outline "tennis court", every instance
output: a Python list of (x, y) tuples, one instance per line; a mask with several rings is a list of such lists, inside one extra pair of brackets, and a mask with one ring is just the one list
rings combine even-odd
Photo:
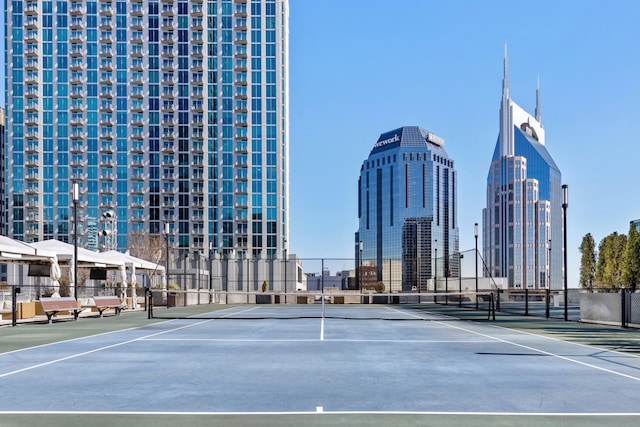
[(633, 425), (640, 419), (637, 397), (640, 393), (640, 357), (501, 326), (509, 321), (493, 321), (480, 314), (475, 321), (457, 319), (458, 307), (424, 303), (407, 305), (361, 304), (255, 305), (211, 305), (216, 311), (198, 313), (192, 317), (175, 314), (172, 320), (146, 319), (143, 313), (126, 313), (117, 317), (60, 322), (49, 325), (32, 325), (0, 330), (0, 340), (15, 340), (18, 333), (39, 335), (33, 342), (45, 339), (44, 334), (66, 331), (75, 338), (0, 353), (0, 425), (110, 425), (121, 422), (137, 425), (172, 425), (183, 422), (198, 425), (494, 425)]

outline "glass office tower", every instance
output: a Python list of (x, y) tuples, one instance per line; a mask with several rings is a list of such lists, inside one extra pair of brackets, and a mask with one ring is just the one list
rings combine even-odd
[(28, 242), (52, 238), (72, 241), (72, 184), (79, 183), (79, 244), (94, 249), (113, 246), (125, 251), (132, 233), (168, 234), (173, 247), (245, 257), (279, 257), (284, 253), (288, 229), (288, 0), (68, 0), (8, 0), (6, 10), (6, 96), (8, 108), (8, 235)]
[(487, 179), (487, 203), (483, 213), (483, 255), (490, 276), (507, 278), (508, 289), (561, 289), (563, 285), (562, 199), (561, 172), (546, 149), (545, 134), (542, 124), (539, 90), (537, 91), (535, 117), (528, 114), (510, 99), (507, 57), (505, 53), (502, 98), (500, 113), (500, 131)]
[(459, 268), (459, 244), (457, 222), (457, 175), (453, 162), (444, 149), (444, 139), (420, 127), (404, 127), (382, 134), (371, 151), (369, 157), (362, 165), (358, 185), (358, 206), (359, 228), (355, 236), (356, 268), (356, 288), (369, 289), (378, 281), (384, 282), (387, 291), (421, 291), (434, 290), (434, 280), (446, 274), (450, 277), (457, 277)]

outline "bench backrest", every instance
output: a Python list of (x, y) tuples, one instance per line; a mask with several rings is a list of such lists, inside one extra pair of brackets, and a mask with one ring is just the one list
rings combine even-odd
[(57, 311), (74, 309), (78, 308), (76, 299), (72, 297), (60, 297), (58, 298), (41, 298), (40, 301), (43, 311), (47, 312), (52, 311)]
[(116, 296), (94, 296), (93, 298), (96, 306), (118, 306), (122, 304), (122, 302), (120, 298)]

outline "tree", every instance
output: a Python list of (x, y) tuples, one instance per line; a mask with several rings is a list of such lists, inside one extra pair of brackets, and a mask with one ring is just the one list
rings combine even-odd
[(591, 234), (589, 233), (583, 237), (582, 242), (579, 248), (581, 255), (580, 277), (579, 281), (582, 288), (592, 289), (594, 283), (596, 268), (596, 263), (595, 242)]
[(634, 293), (640, 281), (640, 234), (634, 224), (631, 224), (623, 257), (623, 271), (622, 275), (623, 283), (633, 291)]
[(378, 293), (383, 293), (385, 289), (385, 285), (384, 282), (380, 281), (377, 281), (374, 286), (374, 290)]
[(146, 260), (155, 263), (165, 263), (164, 256), (166, 247), (163, 237), (159, 235), (151, 235), (144, 232), (129, 233), (129, 252), (132, 256)]
[(627, 237), (623, 234), (619, 235), (616, 231), (602, 240), (599, 246), (598, 253), (599, 253), (595, 276), (595, 282), (597, 286), (609, 289), (618, 289), (622, 283), (622, 264), (624, 251), (626, 247)]

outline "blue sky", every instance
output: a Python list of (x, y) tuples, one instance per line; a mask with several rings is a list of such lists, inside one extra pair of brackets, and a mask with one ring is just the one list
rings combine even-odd
[[(473, 224), (481, 221), (485, 198), (486, 176), (497, 136), (504, 44), (508, 45), (509, 67), (512, 98), (530, 113), (534, 113), (536, 82), (539, 75), (547, 147), (563, 174), (563, 182), (569, 185), (568, 232), (569, 286), (577, 286), (579, 262), (578, 247), (584, 234), (591, 232), (597, 242), (614, 231), (627, 234), (630, 220), (640, 218), (640, 200), (635, 189), (640, 167), (640, 58), (638, 54), (640, 3), (632, 0), (598, 1), (519, 1), (333, 0), (290, 0), (290, 253), (303, 257), (352, 257), (354, 234), (357, 228), (357, 181), (360, 167), (380, 134), (404, 125), (419, 125), (441, 136), (459, 174), (458, 197), (461, 250), (474, 248)], [(4, 97), (4, 77), (0, 86)]]
[(352, 257), (357, 226), (357, 181), (360, 167), (380, 134), (404, 125), (419, 125), (445, 138), (445, 147), (459, 174), (458, 197), (461, 250), (474, 248), (473, 224), (482, 222), (487, 174), (498, 133), (504, 46), (507, 42), (512, 99), (528, 111), (534, 113), (536, 82), (540, 77), (542, 111), (548, 149), (562, 172), (563, 182), (569, 185), (569, 206), (567, 212), (568, 286), (577, 286), (580, 260), (578, 248), (584, 235), (591, 232), (597, 242), (614, 231), (627, 234), (630, 220), (640, 218), (640, 200), (635, 189), (640, 167), (640, 57), (637, 53), (640, 39), (640, 3), (632, 1), (452, 1), (396, 0), (392, 1), (290, 0), (290, 126), (291, 206), (290, 252), (303, 257)]

